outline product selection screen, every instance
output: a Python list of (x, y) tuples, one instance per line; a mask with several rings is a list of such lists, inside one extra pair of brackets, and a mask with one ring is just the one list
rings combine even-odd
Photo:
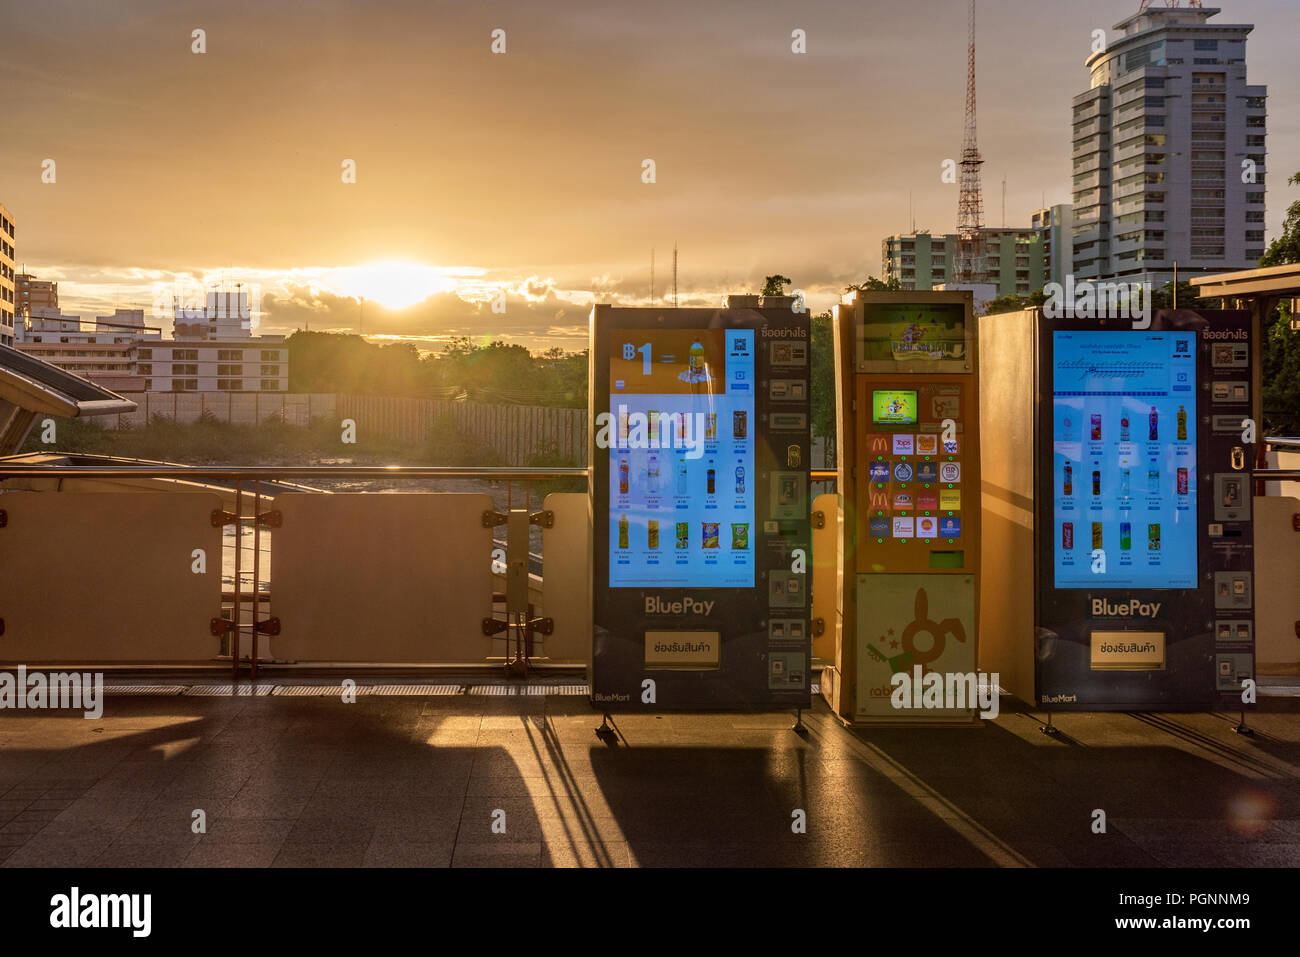
[(1192, 588), (1197, 586), (1196, 411), (1195, 333), (1189, 332), (1095, 331), (1057, 331), (1053, 333), (1053, 431), (1054, 575), (1057, 588)]
[(611, 331), (609, 457), (609, 579), (611, 587), (753, 587), (755, 576), (752, 538), (754, 515), (755, 343), (753, 330), (665, 330), (615, 329)]

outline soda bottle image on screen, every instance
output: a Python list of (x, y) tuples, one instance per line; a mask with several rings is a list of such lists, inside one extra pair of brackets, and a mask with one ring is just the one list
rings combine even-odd
[(1127, 414), (1121, 415), (1120, 426), (1120, 441), (1126, 442), (1130, 439), (1129, 420)]
[(649, 410), (647, 414), (649, 433), (652, 442), (659, 437), (659, 420), (660, 414), (659, 410)]
[(1101, 414), (1091, 414), (1090, 419), (1090, 427), (1091, 440), (1096, 441), (1101, 440)]
[(705, 351), (702, 343), (696, 341), (690, 348), (689, 368), (692, 373), (698, 374), (703, 372)]
[(648, 537), (647, 542), (650, 549), (659, 549), (659, 524), (658, 520), (649, 520), (648, 525)]
[(629, 466), (627, 458), (620, 459), (619, 474), (619, 493), (625, 495), (629, 493)]
[(689, 522), (677, 522), (675, 525), (676, 549), (688, 549), (689, 526)]
[(1063, 494), (1068, 496), (1072, 494), (1072, 465), (1067, 461), (1064, 467), (1063, 488)]
[(743, 466), (738, 466), (735, 471), (736, 491), (737, 496), (745, 494), (745, 470)]
[(678, 458), (676, 489), (677, 494), (683, 496), (687, 494), (687, 485), (688, 475), (686, 463), (684, 458)]
[(658, 456), (652, 454), (649, 458), (647, 469), (647, 485), (649, 493), (656, 493), (659, 489), (659, 482), (660, 474)]
[(1160, 474), (1158, 466), (1153, 464), (1148, 471), (1148, 493), (1154, 495), (1159, 493), (1159, 480)]
[(1158, 441), (1158, 412), (1156, 406), (1151, 406), (1149, 414), (1149, 441)]
[(745, 438), (747, 435), (747, 412), (743, 410), (737, 410), (733, 412), (733, 438)]
[(1094, 521), (1091, 525), (1091, 539), (1092, 543), (1091, 547), (1094, 549), (1099, 549), (1103, 548), (1103, 523)]
[(1180, 404), (1177, 414), (1177, 430), (1176, 434), (1177, 440), (1187, 440), (1187, 415), (1184, 406)]
[(715, 469), (709, 468), (707, 471), (707, 494), (714, 495), (716, 490), (715, 487), (715, 480), (716, 476)]
[(1131, 550), (1131, 523), (1126, 521), (1120, 523), (1120, 546), (1121, 550), (1126, 551)]
[(1062, 548), (1065, 550), (1072, 550), (1074, 546), (1074, 527), (1072, 522), (1065, 522), (1062, 526)]
[(618, 524), (618, 545), (619, 549), (629, 549), (629, 523), (626, 514), (622, 514)]
[(1184, 467), (1177, 468), (1177, 493), (1181, 495), (1188, 495), (1188, 469)]
[(1100, 476), (1101, 474), (1099, 470), (1093, 470), (1092, 475), (1092, 495), (1097, 496), (1101, 495), (1100, 486), (1101, 481)]
[(1148, 524), (1148, 546), (1149, 550), (1154, 551), (1160, 550), (1160, 523)]
[(1124, 469), (1121, 473), (1121, 487), (1120, 491), (1121, 497), (1127, 499), (1130, 495), (1130, 470)]

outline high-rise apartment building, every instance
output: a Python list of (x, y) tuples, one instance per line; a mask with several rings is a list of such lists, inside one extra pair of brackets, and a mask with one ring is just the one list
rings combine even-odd
[(59, 309), (57, 282), (42, 281), (29, 274), (21, 273), (15, 277), (16, 316), (23, 317), (28, 309)]
[(1245, 45), (1253, 25), (1209, 23), (1221, 9), (1151, 7), (1116, 24), (1121, 35), (1085, 62), (1091, 73), (1091, 89), (1073, 99), (1073, 270), (1076, 280), (1122, 278), (1131, 282), (1151, 281), (1157, 288), (1172, 279), (1175, 261), (1181, 276), (1254, 267), (1264, 250), (1266, 122), (1266, 87), (1247, 84)]
[(0, 345), (12, 347), (15, 343), (15, 316), (17, 312), (15, 290), (15, 227), (13, 215), (0, 203)]

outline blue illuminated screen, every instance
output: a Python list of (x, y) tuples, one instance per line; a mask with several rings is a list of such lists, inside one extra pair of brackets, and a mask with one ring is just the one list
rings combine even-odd
[(1115, 331), (1054, 331), (1053, 336), (1053, 550), (1056, 588), (1192, 588), (1197, 586), (1197, 522), (1195, 333), (1187, 332)]

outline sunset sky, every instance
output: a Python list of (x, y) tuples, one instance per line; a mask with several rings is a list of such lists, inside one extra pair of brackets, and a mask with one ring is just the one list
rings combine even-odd
[[(425, 349), (451, 334), (507, 336), (533, 347), (583, 348), (591, 301), (644, 302), (649, 294), (649, 251), (656, 249), (656, 293), (669, 289), (673, 241), (679, 242), (682, 304), (713, 304), (726, 292), (757, 291), (766, 273), (790, 275), (817, 311), (836, 301), (845, 283), (880, 273), (880, 240), (909, 227), (908, 194), (913, 191), (916, 226), (953, 231), (958, 187), (940, 183), (940, 164), (961, 150), (967, 8), (964, 0), (806, 0), (796, 3), (607, 2), (562, 0), (461, 3), (53, 2), (6, 6), (0, 17), (0, 84), (6, 106), (0, 141), (0, 200), (16, 217), (19, 268), (59, 282), (63, 310), (90, 317), (118, 306), (150, 308), (151, 284), (181, 277), (261, 284), (265, 316), (259, 331), (355, 330), (365, 295), (365, 334), (410, 337)], [(1069, 201), (1070, 97), (1086, 89), (1090, 33), (1136, 12), (1139, 0), (979, 0), (979, 144), (984, 157), (985, 223), (1002, 225), (1002, 178), (1006, 177), (1006, 223), (1020, 226), (1042, 205)], [(1286, 206), (1300, 197), (1284, 180), (1300, 168), (1300, 90), (1296, 0), (1223, 0), (1216, 23), (1255, 23), (1247, 48), (1249, 81), (1269, 86), (1268, 239), (1276, 237)], [(807, 31), (807, 55), (791, 54), (791, 30)], [(505, 289), (507, 314), (493, 315), (486, 300)], [(490, 33), (504, 28), (508, 52), (493, 56)], [(357, 183), (341, 183), (343, 160), (356, 160)], [(57, 163), (57, 183), (40, 183), (45, 158)], [(195, 28), (206, 30), (207, 53), (190, 52)], [(641, 182), (646, 157), (657, 164), (657, 183)]]

